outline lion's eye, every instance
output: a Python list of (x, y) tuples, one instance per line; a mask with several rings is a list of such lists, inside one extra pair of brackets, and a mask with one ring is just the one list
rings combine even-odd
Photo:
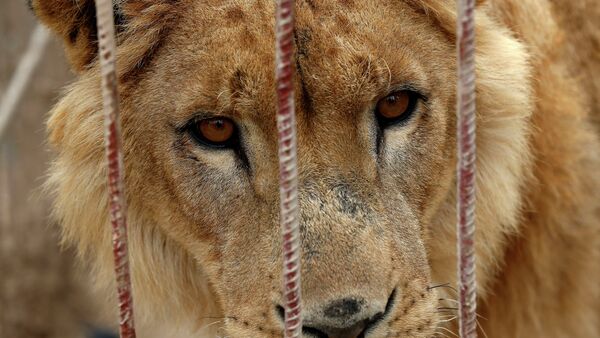
[(418, 98), (418, 94), (412, 91), (406, 90), (401, 90), (392, 93), (379, 101), (376, 107), (376, 114), (380, 123), (385, 126), (404, 121), (409, 118), (415, 109)]
[(196, 140), (208, 146), (221, 148), (232, 146), (236, 136), (236, 127), (233, 121), (226, 118), (217, 117), (215, 118), (202, 119), (193, 122), (190, 127), (190, 132)]

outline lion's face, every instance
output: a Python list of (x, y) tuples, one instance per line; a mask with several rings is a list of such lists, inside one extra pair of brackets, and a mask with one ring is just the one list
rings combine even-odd
[[(302, 246), (302, 289), (304, 324), (306, 337), (431, 337), (442, 318), (435, 284), (454, 281), (454, 217), (455, 69), (453, 23), (442, 23), (444, 10), (454, 10), (453, 2), (437, 1), (437, 11), (425, 10), (418, 1), (298, 1), (295, 46), (297, 47), (296, 94)], [(233, 337), (280, 337), (282, 330), (282, 263), (279, 206), (274, 55), (274, 5), (272, 1), (183, 1), (178, 5), (131, 0), (123, 2), (136, 29), (123, 45), (160, 40), (141, 61), (127, 55), (122, 62), (134, 62), (137, 70), (128, 72), (123, 80), (122, 101), (134, 277), (141, 302), (154, 298), (194, 307), (195, 296), (204, 295), (197, 307), (207, 304), (206, 297), (214, 298), (224, 325), (221, 334)], [(479, 126), (484, 131), (481, 154), (495, 169), (482, 171), (479, 192), (487, 196), (480, 214), (486, 247), (478, 254), (483, 286), (502, 251), (502, 235), (516, 223), (520, 171), (525, 151), (519, 148), (525, 136), (522, 120), (528, 116), (527, 90), (503, 91), (506, 86), (526, 86), (525, 61), (488, 53), (478, 60), (483, 68), (502, 64), (511, 71), (490, 73), (494, 81), (481, 80), (480, 110), (490, 113)], [(61, 150), (52, 178), (58, 189), (57, 211), (63, 220), (66, 238), (77, 242), (83, 252), (109, 240), (105, 214), (88, 211), (104, 197), (102, 169), (101, 114), (89, 114), (98, 110), (97, 73), (88, 72), (56, 109), (50, 121), (51, 137)], [(486, 20), (493, 29), (481, 33), (484, 51), (503, 46), (516, 51), (521, 47)], [(159, 5), (178, 12), (171, 28), (136, 37), (161, 20)], [(92, 191), (79, 201), (69, 197), (69, 192), (83, 184)], [(94, 231), (84, 231), (74, 225), (83, 220), (95, 224)], [(513, 144), (506, 145), (505, 135), (493, 130), (512, 130)], [(206, 312), (193, 310), (192, 320), (205, 320)], [(515, 199), (507, 201), (493, 198), (508, 191)], [(492, 160), (498, 151), (506, 152), (508, 160)], [(84, 182), (90, 176), (98, 177), (96, 185)], [(33, 2), (39, 12), (44, 10), (42, 3)], [(85, 125), (95, 132), (78, 132)], [(83, 103), (77, 97), (96, 97)], [(110, 267), (106, 254), (101, 264)], [(122, 47), (131, 54), (136, 48)]]
[[(297, 15), (297, 121), (299, 157), (299, 185), (302, 237), (302, 286), (306, 332), (334, 337), (356, 337), (364, 330), (382, 335), (411, 331), (417, 336), (431, 334), (435, 323), (437, 296), (432, 292), (425, 247), (428, 219), (449, 190), (453, 165), (452, 144), (454, 65), (446, 56), (453, 52), (451, 41), (409, 5), (384, 1), (339, 3), (327, 0), (318, 4), (300, 3)], [(168, 196), (168, 200), (150, 198), (140, 203), (150, 210), (163, 231), (181, 245), (202, 264), (224, 311), (227, 332), (239, 337), (280, 335), (282, 298), (277, 149), (275, 109), (273, 3), (252, 0), (218, 5), (196, 2), (179, 21), (140, 81), (127, 96), (146, 99), (126, 101), (127, 120), (131, 150), (126, 160), (144, 180), (130, 192), (137, 197)], [(232, 142), (220, 147), (202, 141), (202, 123), (216, 117), (234, 125)], [(410, 105), (401, 120), (391, 123), (380, 120), (377, 104), (397, 92), (409, 95)]]

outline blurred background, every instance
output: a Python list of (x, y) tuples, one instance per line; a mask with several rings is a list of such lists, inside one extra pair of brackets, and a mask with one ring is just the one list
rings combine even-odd
[[(66, 63), (59, 41), (52, 36), (43, 50), (42, 57), (23, 93), (3, 133), (0, 129), (0, 338), (29, 338), (38, 337), (51, 338), (100, 337), (104, 335), (91, 329), (95, 312), (92, 299), (86, 292), (90, 286), (75, 273), (74, 253), (58, 246), (58, 229), (49, 217), (49, 200), (41, 190), (51, 153), (46, 143), (45, 121), (46, 115), (59, 96), (61, 89), (74, 77)], [(7, 91), (12, 78), (29, 45), (30, 38), (37, 24), (24, 0), (1, 0), (0, 5), (0, 100), (5, 100)]]

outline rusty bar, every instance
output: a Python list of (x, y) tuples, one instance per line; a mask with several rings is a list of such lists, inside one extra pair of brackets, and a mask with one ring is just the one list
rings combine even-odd
[(118, 83), (116, 71), (116, 43), (112, 0), (97, 0), (96, 4), (99, 47), (99, 58), (101, 67), (103, 100), (105, 123), (105, 144), (108, 174), (109, 202), (110, 219), (112, 228), (112, 238), (119, 307), (120, 322), (119, 326), (121, 338), (135, 338), (136, 335), (134, 325), (133, 304), (128, 255), (126, 212), (126, 204), (124, 190), (124, 174), (123, 157), (118, 99)]
[(457, 234), (459, 297), (459, 331), (462, 338), (477, 338), (476, 305), (475, 250), (474, 236), (475, 232), (475, 209), (476, 149), (475, 136), (476, 138), (475, 65), (475, 0), (458, 0), (457, 37), (458, 78), (457, 91), (457, 142), (458, 156), (457, 173), (458, 177), (457, 184)]

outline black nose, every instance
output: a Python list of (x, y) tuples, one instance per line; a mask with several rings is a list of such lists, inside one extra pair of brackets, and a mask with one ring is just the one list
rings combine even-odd
[(323, 312), (324, 316), (335, 319), (338, 318), (344, 319), (355, 315), (360, 312), (362, 305), (363, 307), (364, 302), (363, 300), (359, 300), (352, 298), (345, 298), (333, 302), (326, 307)]
[(355, 338), (363, 336), (367, 328), (375, 323), (383, 314), (383, 312), (368, 313), (365, 309), (365, 301), (361, 299), (348, 298), (336, 300), (328, 304), (324, 307), (320, 316), (315, 318), (308, 318), (304, 323), (304, 332), (320, 338)]
[[(304, 320), (303, 325), (303, 331), (306, 336), (317, 338), (363, 338), (368, 331), (386, 317), (392, 306), (395, 299), (395, 290), (386, 302), (388, 303), (369, 302), (361, 298), (352, 297), (339, 299), (327, 303), (322, 306), (303, 314)], [(278, 307), (280, 315), (283, 316), (283, 308)]]

